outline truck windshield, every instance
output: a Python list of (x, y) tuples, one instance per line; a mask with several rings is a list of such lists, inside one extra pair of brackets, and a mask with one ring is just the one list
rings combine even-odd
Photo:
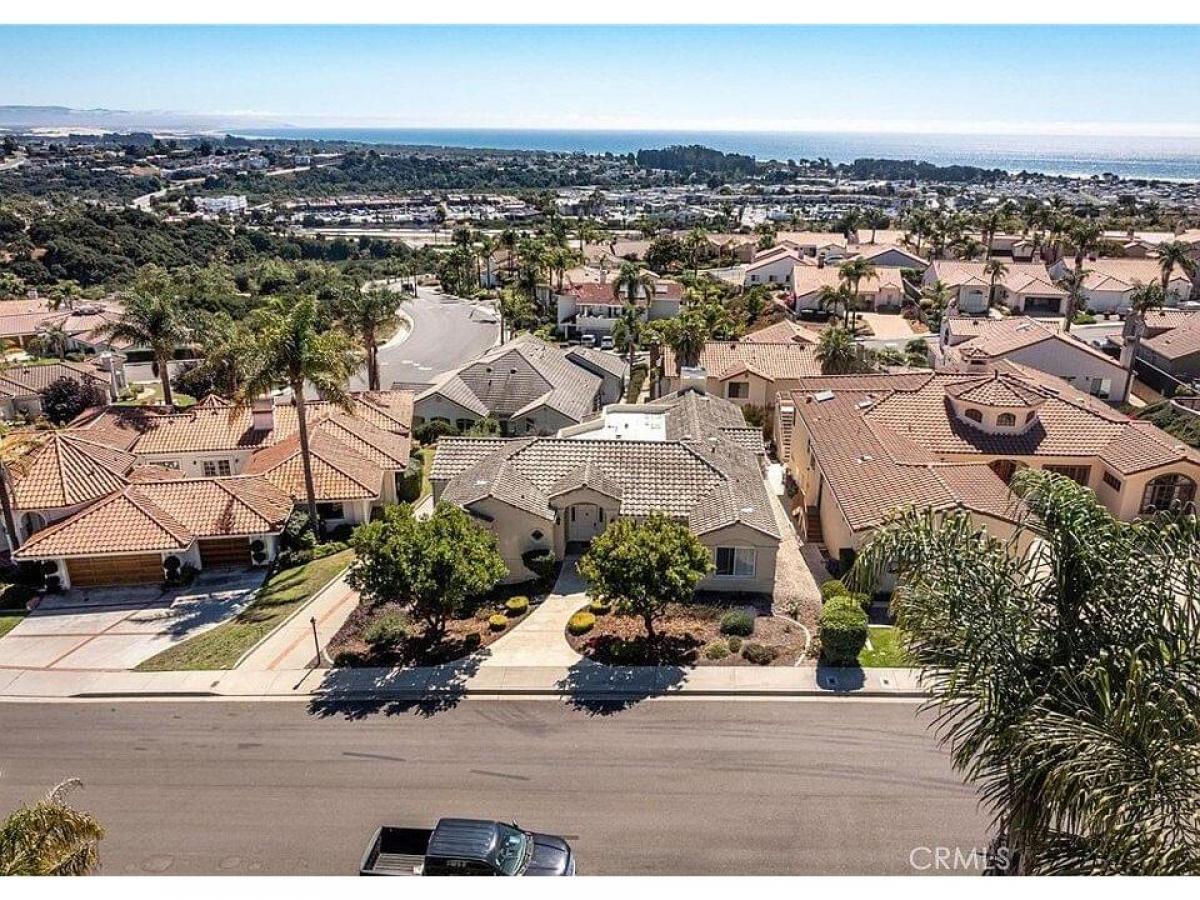
[(498, 841), (494, 859), (494, 863), (498, 869), (508, 876), (518, 875), (525, 868), (532, 849), (532, 843), (528, 835), (521, 831), (503, 824), (498, 824)]

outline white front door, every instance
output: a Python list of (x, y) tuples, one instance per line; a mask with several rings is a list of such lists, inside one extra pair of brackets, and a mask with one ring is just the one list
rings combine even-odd
[(587, 503), (570, 506), (568, 513), (567, 539), (571, 542), (587, 542), (605, 530), (605, 518), (604, 511), (596, 505)]

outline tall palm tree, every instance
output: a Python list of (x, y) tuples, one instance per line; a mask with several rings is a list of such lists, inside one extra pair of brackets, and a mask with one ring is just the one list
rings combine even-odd
[(831, 326), (821, 331), (816, 350), (816, 358), (820, 362), (822, 373), (827, 375), (850, 374), (856, 370), (859, 360), (858, 349), (850, 332), (838, 326)]
[(956, 769), (977, 785), (993, 819), (993, 848), (1003, 853), (994, 868), (1012, 874), (1195, 874), (1200, 872), (1200, 694), (1196, 678), (1200, 615), (1195, 586), (1200, 582), (1200, 520), (1180, 510), (1129, 524), (1115, 519), (1090, 490), (1063, 476), (1026, 468), (1013, 478), (1013, 489), (1023, 500), (1026, 517), (1011, 539), (994, 538), (965, 511), (902, 510), (876, 532), (859, 555), (849, 580), (853, 589), (871, 591), (884, 571), (896, 571), (899, 585), (891, 603), (907, 651), (931, 697), (925, 708)]
[(882, 211), (873, 207), (866, 211), (864, 218), (866, 225), (871, 228), (871, 244), (875, 243), (878, 229), (885, 227), (889, 224), (889, 219)]
[(478, 237), (479, 255), (483, 268), (480, 273), (481, 277), (486, 273), (486, 281), (489, 288), (493, 287), (493, 275), (494, 255), (500, 245), (497, 239), (485, 233), (480, 233)]
[(1002, 261), (997, 259), (993, 260), (990, 259), (984, 266), (984, 273), (989, 277), (989, 293), (988, 302), (989, 308), (995, 306), (996, 302), (996, 289), (998, 281), (1006, 276), (1009, 270), (1006, 264)]
[(613, 325), (612, 336), (615, 344), (625, 350), (631, 373), (635, 362), (635, 355), (641, 339), (642, 330), (645, 325), (641, 311), (637, 305), (627, 300), (623, 305)]
[(205, 315), (201, 320), (201, 350), (203, 357), (198, 369), (211, 379), (216, 390), (224, 397), (234, 396), (242, 385), (249, 363), (252, 340), (251, 330), (242, 322), (235, 320), (226, 312)]
[(699, 264), (706, 254), (708, 247), (708, 234), (703, 228), (692, 228), (684, 238), (683, 243), (694, 273), (698, 276)]
[(706, 343), (709, 338), (704, 319), (692, 310), (687, 310), (682, 314), (671, 319), (663, 320), (663, 340), (672, 349), (678, 366), (697, 366)]
[(60, 360), (65, 359), (71, 340), (70, 335), (66, 332), (62, 320), (46, 322), (39, 327), (35, 336), (36, 347), (41, 355), (50, 356), (57, 356)]
[(244, 385), (235, 398), (234, 413), (244, 410), (258, 397), (281, 387), (289, 388), (296, 407), (300, 448), (307, 503), (312, 529), (318, 529), (317, 505), (310, 456), (305, 387), (311, 384), (323, 398), (349, 409), (353, 404), (346, 385), (360, 362), (349, 338), (338, 329), (322, 329), (315, 296), (302, 295), (298, 298), (276, 299), (261, 314), (255, 339), (250, 368)]
[[(1103, 236), (1103, 229), (1096, 223), (1081, 219), (1075, 219), (1067, 225), (1066, 234), (1075, 249), (1074, 262), (1074, 274), (1078, 283), (1081, 287), (1084, 272), (1083, 263), (1088, 254), (1094, 251)], [(1079, 292), (1070, 292), (1068, 298), (1068, 307), (1063, 330), (1069, 332), (1078, 309)]]
[(78, 779), (71, 779), (58, 784), (40, 801), (17, 809), (0, 822), (0, 876), (87, 875), (99, 867), (98, 845), (106, 832), (92, 814), (75, 810), (65, 803), (66, 794), (82, 784)]
[(1165, 302), (1165, 293), (1159, 282), (1151, 282), (1147, 284), (1136, 284), (1130, 295), (1130, 308), (1126, 315), (1123, 330), (1123, 340), (1128, 349), (1128, 364), (1125, 368), (1125, 383), (1121, 396), (1127, 403), (1134, 376), (1134, 365), (1137, 355), (1137, 351), (1145, 332), (1146, 315), (1150, 310), (1163, 306)]
[(848, 296), (846, 328), (853, 333), (856, 323), (856, 316), (860, 300), (859, 289), (862, 281), (876, 278), (876, 269), (872, 264), (861, 258), (855, 258), (842, 263), (838, 269), (839, 278), (848, 289)]
[(945, 311), (954, 298), (954, 290), (939, 279), (930, 284), (923, 286), (921, 290), (922, 299), (928, 301), (928, 309), (926, 313), (927, 323), (933, 331), (938, 330)]
[(358, 343), (365, 354), (368, 379), (368, 388), (371, 392), (380, 390), (380, 376), (378, 360), (378, 334), (396, 323), (399, 307), (406, 298), (382, 285), (375, 285), (347, 293), (336, 311), (341, 324)]
[(119, 318), (98, 328), (96, 334), (104, 339), (126, 341), (136, 346), (149, 347), (160, 378), (164, 405), (173, 406), (169, 364), (177, 347), (187, 342), (191, 336), (178, 300), (178, 291), (173, 279), (161, 270), (148, 266), (136, 280)]
[(1165, 301), (1169, 296), (1169, 285), (1172, 276), (1177, 269), (1190, 278), (1194, 278), (1196, 274), (1196, 264), (1191, 254), (1191, 246), (1177, 239), (1160, 245), (1158, 249), (1158, 256), (1162, 294)]
[(825, 313), (833, 315), (840, 314), (844, 315), (850, 304), (848, 298), (849, 290), (843, 285), (835, 288), (831, 285), (823, 285), (819, 291), (817, 297), (817, 308)]
[(1068, 310), (1069, 314), (1063, 326), (1071, 325), (1075, 316), (1083, 307), (1083, 291), (1087, 276), (1091, 274), (1091, 270), (1084, 269), (1079, 271), (1068, 271), (1061, 281), (1068, 294)]
[(623, 299), (630, 304), (637, 305), (640, 293), (645, 295), (645, 315), (648, 320), (655, 289), (655, 280), (653, 274), (632, 262), (623, 262), (612, 284), (614, 298)]

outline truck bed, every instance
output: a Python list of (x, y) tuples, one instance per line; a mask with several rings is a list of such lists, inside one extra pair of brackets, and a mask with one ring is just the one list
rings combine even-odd
[(378, 829), (360, 865), (360, 875), (400, 876), (420, 874), (424, 863), (425, 853), (432, 831), (427, 829), (400, 828), (385, 826)]

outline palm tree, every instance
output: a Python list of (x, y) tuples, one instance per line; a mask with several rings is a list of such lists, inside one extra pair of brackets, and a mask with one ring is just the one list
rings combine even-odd
[(846, 328), (852, 332), (856, 325), (856, 315), (859, 304), (859, 288), (862, 280), (869, 280), (876, 277), (876, 270), (874, 266), (862, 258), (855, 258), (842, 263), (839, 267), (838, 272), (839, 278), (848, 289), (848, 296)]
[(65, 359), (72, 337), (66, 332), (62, 320), (57, 321), (47, 322), (40, 326), (34, 338), (39, 355), (50, 356), (57, 356), (60, 360)]
[(484, 267), (481, 276), (486, 273), (487, 288), (493, 288), (493, 275), (494, 255), (499, 246), (499, 242), (493, 237), (485, 233), (480, 233), (478, 240), (480, 258)]
[(523, 294), (511, 288), (504, 288), (497, 304), (497, 309), (500, 319), (500, 341), (504, 342), (506, 326), (510, 336), (536, 319), (536, 309), (532, 300)]
[(984, 267), (984, 273), (989, 277), (989, 293), (988, 302), (989, 308), (995, 306), (996, 302), (996, 290), (997, 282), (1008, 274), (1008, 268), (1003, 261), (997, 259), (995, 260), (989, 260)]
[(887, 216), (879, 209), (872, 207), (865, 214), (864, 218), (866, 225), (871, 228), (871, 244), (875, 243), (878, 228), (888, 227), (889, 221)]
[(920, 670), (922, 684), (932, 695), (925, 708), (956, 769), (977, 785), (993, 819), (993, 848), (1003, 854), (995, 868), (1011, 874), (1195, 874), (1200, 872), (1200, 796), (1200, 695), (1195, 677), (1200, 618), (1195, 586), (1200, 580), (1200, 519), (1183, 511), (1160, 513), (1150, 520), (1127, 523), (1115, 519), (1090, 490), (1063, 476), (1026, 468), (1012, 479), (1027, 516), (1010, 539), (994, 538), (965, 511), (902, 510), (874, 534), (857, 559), (849, 579), (852, 589), (871, 591), (886, 570), (898, 573), (892, 609), (909, 658)]
[(1194, 278), (1196, 274), (1196, 264), (1191, 255), (1191, 246), (1177, 239), (1160, 245), (1158, 249), (1158, 257), (1161, 275), (1161, 286), (1164, 303), (1169, 295), (1169, 286), (1171, 278), (1176, 269), (1190, 278)]
[(645, 295), (645, 314), (648, 319), (655, 289), (655, 280), (653, 274), (632, 262), (623, 262), (612, 284), (614, 297), (621, 300), (623, 293), (626, 303), (637, 305), (640, 293)]
[(663, 340), (672, 349), (678, 366), (697, 366), (709, 336), (703, 318), (692, 310), (688, 310), (672, 319), (664, 320), (663, 329)]
[(850, 374), (858, 367), (858, 349), (849, 330), (836, 326), (831, 326), (821, 331), (816, 350), (816, 356), (821, 365), (822, 373), (826, 375)]
[(171, 389), (169, 364), (177, 347), (185, 343), (190, 337), (183, 313), (177, 300), (178, 292), (174, 281), (167, 273), (153, 267), (147, 267), (137, 278), (122, 313), (119, 318), (98, 328), (96, 334), (104, 339), (126, 341), (136, 346), (145, 346), (151, 350), (160, 379), (164, 405), (173, 406), (173, 394)]
[(234, 413), (244, 410), (258, 397), (281, 387), (289, 388), (296, 408), (299, 440), (307, 503), (312, 529), (317, 530), (318, 517), (310, 454), (305, 387), (311, 384), (322, 397), (348, 409), (352, 407), (352, 399), (346, 388), (347, 381), (357, 369), (359, 360), (348, 337), (339, 330), (323, 330), (319, 319), (316, 298), (309, 294), (293, 299), (276, 299), (262, 312), (245, 383), (235, 398)]
[(954, 298), (954, 291), (947, 285), (939, 279), (922, 287), (921, 292), (922, 299), (927, 302), (926, 320), (932, 331), (938, 330), (945, 311)]
[(1087, 255), (1094, 250), (1103, 236), (1103, 230), (1098, 224), (1085, 220), (1077, 219), (1068, 223), (1065, 232), (1075, 249), (1074, 264), (1074, 278), (1080, 290), (1070, 291), (1068, 297), (1068, 306), (1064, 324), (1064, 331), (1069, 332), (1078, 309), (1078, 302), (1080, 298), (1084, 274), (1083, 263)]
[(644, 324), (642, 313), (638, 306), (630, 301), (626, 301), (613, 325), (612, 334), (614, 343), (625, 350), (631, 374), (635, 363), (635, 355), (641, 338), (641, 334)]
[(77, 811), (65, 803), (65, 795), (82, 784), (78, 779), (70, 779), (59, 784), (38, 802), (18, 808), (0, 823), (0, 876), (87, 875), (99, 867), (98, 845), (106, 832), (92, 814)]
[(698, 277), (699, 263), (703, 259), (708, 247), (707, 232), (702, 228), (692, 228), (684, 238), (683, 243), (693, 270)]
[(1126, 370), (1124, 388), (1121, 396), (1127, 403), (1134, 376), (1134, 365), (1137, 355), (1137, 350), (1145, 331), (1146, 314), (1152, 309), (1163, 306), (1165, 301), (1165, 293), (1159, 282), (1151, 282), (1147, 284), (1136, 283), (1130, 295), (1130, 309), (1126, 315), (1123, 330), (1123, 339), (1128, 351), (1128, 363)]
[(585, 254), (585, 247), (586, 243), (596, 241), (599, 237), (601, 232), (595, 221), (589, 218), (581, 218), (577, 224), (578, 252), (580, 257), (583, 258)]
[(396, 324), (399, 306), (405, 301), (401, 295), (384, 286), (377, 285), (358, 289), (345, 295), (337, 310), (338, 318), (349, 335), (356, 339), (365, 353), (369, 391), (380, 391), (380, 377), (378, 359), (378, 333)]
[(215, 389), (221, 396), (228, 397), (235, 395), (242, 385), (248, 367), (253, 338), (248, 327), (241, 322), (235, 320), (226, 312), (205, 315), (201, 321), (201, 350), (204, 357), (197, 369), (211, 379)]
[(840, 310), (843, 315), (849, 307), (847, 288), (843, 285), (836, 288), (831, 285), (825, 285), (820, 288), (817, 297), (817, 308), (827, 314), (836, 315)]

